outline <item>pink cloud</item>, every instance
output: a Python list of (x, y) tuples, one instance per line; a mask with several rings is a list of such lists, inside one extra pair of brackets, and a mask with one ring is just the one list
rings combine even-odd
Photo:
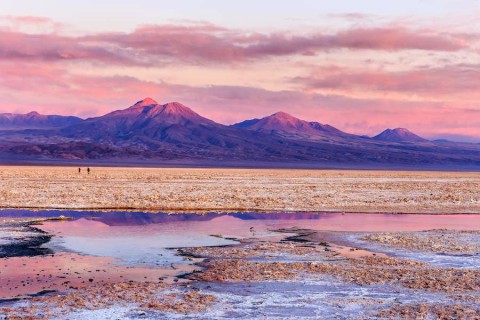
[(65, 26), (64, 24), (53, 20), (47, 17), (29, 16), (20, 16), (4, 15), (0, 15), (0, 29), (11, 31), (20, 31), (25, 32), (25, 30), (34, 31), (34, 33), (45, 33), (58, 32), (62, 30)]
[(183, 60), (216, 62), (235, 62), (239, 60), (259, 59), (267, 57), (303, 54), (313, 55), (319, 51), (345, 48), (355, 50), (363, 49), (376, 50), (406, 50), (410, 49), (440, 51), (458, 51), (467, 47), (462, 39), (449, 34), (439, 34), (429, 31), (410, 30), (402, 28), (393, 28), (351, 29), (346, 31), (330, 34), (292, 35), (285, 33), (262, 34), (262, 33), (247, 34), (236, 31), (212, 27), (186, 27), (170, 25), (142, 27), (131, 33), (101, 34), (86, 37), (85, 39), (116, 45), (123, 48), (131, 48), (152, 56)]
[[(429, 30), (412, 30), (398, 27), (380, 28), (355, 28), (334, 33), (317, 33), (305, 35), (298, 35), (287, 33), (252, 33), (236, 30), (232, 30), (209, 24), (186, 25), (150, 25), (141, 27), (129, 33), (100, 33), (87, 35), (80, 37), (61, 35), (55, 32), (35, 34), (12, 30), (4, 30), (0, 32), (0, 58), (5, 59), (54, 60), (52, 61), (77, 60), (100, 62), (104, 64), (143, 65), (157, 66), (170, 62), (180, 62), (193, 64), (210, 63), (231, 63), (282, 56), (301, 55), (314, 55), (322, 51), (339, 49), (396, 51), (401, 50), (455, 51), (468, 48), (463, 36), (436, 32)], [(44, 23), (45, 18), (25, 17), (18, 17), (19, 22)]]
[(2, 20), (4, 20), (18, 24), (32, 24), (36, 25), (51, 24), (56, 23), (51, 19), (46, 17), (28, 16), (19, 16), (5, 15), (1, 15), (0, 18)]
[(309, 36), (287, 36), (283, 34), (278, 34), (258, 36), (257, 43), (248, 45), (244, 50), (251, 55), (283, 55), (301, 53), (311, 53), (320, 50), (343, 49), (341, 48), (356, 50), (362, 49), (369, 50), (385, 50), (389, 51), (398, 50), (406, 50), (411, 49), (435, 51), (455, 51), (467, 48), (461, 39), (457, 39), (450, 35), (440, 35), (430, 32), (421, 32), (400, 28), (373, 28), (369, 29), (361, 28), (356, 28), (334, 34), (316, 34)]
[(446, 33), (439, 34), (430, 30), (410, 30), (400, 27), (392, 27), (388, 28), (361, 28), (351, 29), (337, 34), (334, 40), (335, 45), (342, 47), (362, 49), (391, 50), (413, 49), (439, 51), (456, 51), (467, 47), (463, 40), (455, 35)]
[(0, 31), (0, 58), (4, 60), (43, 60), (54, 61), (77, 60), (86, 60), (97, 61), (109, 64), (133, 64), (135, 63), (131, 58), (120, 52), (115, 52), (98, 45), (90, 45), (82, 43), (73, 37), (62, 36), (54, 34), (31, 34), (9, 31)]
[(367, 69), (353, 69), (337, 67), (321, 68), (314, 72), (309, 77), (296, 77), (293, 82), (301, 83), (305, 89), (330, 89), (353, 90), (364, 90), (384, 92), (397, 92), (424, 95), (428, 96), (445, 94), (452, 95), (471, 93), (464, 98), (470, 98), (475, 95), (479, 97), (477, 84), (480, 83), (480, 65), (472, 65), (461, 64), (430, 68), (424, 68), (405, 71), (390, 72), (383, 70), (376, 71)]

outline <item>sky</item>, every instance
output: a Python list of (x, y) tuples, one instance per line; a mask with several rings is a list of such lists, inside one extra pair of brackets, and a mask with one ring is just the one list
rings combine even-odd
[(480, 0), (408, 0), (402, 1), (358, 0), (261, 0), (224, 1), (218, 0), (183, 0), (171, 1), (151, 0), (111, 1), (18, 0), (0, 2), (0, 112), (26, 113), (33, 110), (46, 114), (76, 115), (84, 118), (102, 115), (113, 110), (125, 108), (146, 97), (152, 97), (160, 103), (178, 101), (206, 117), (226, 125), (283, 111), (305, 120), (327, 123), (347, 132), (372, 136), (388, 128), (404, 127), (428, 139), (444, 138), (459, 141), (480, 142)]

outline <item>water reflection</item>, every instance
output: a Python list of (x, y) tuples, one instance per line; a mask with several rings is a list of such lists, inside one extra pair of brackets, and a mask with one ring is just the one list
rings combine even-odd
[[(252, 232), (252, 227), (254, 232), (265, 231), (265, 226), (276, 228), (292, 227), (309, 228), (318, 230), (376, 232), (395, 231), (417, 231), (442, 228), (458, 230), (480, 230), (480, 215), (470, 214), (435, 215), (415, 214), (350, 214), (328, 213), (217, 213), (195, 214), (177, 214), (134, 212), (98, 212), (56, 211), (1, 210), (0, 217), (57, 217), (61, 215), (71, 217), (75, 220), (64, 223), (69, 226), (79, 228), (100, 228), (97, 224), (90, 224), (86, 221), (98, 222), (110, 227), (133, 226), (145, 226), (153, 224), (169, 224), (172, 228), (189, 229), (192, 223), (197, 227), (204, 225), (204, 229), (210, 230), (210, 234), (219, 232), (223, 234), (228, 233), (233, 235), (246, 236)], [(240, 228), (246, 228), (246, 232), (237, 233)], [(81, 223), (75, 222), (82, 219)]]

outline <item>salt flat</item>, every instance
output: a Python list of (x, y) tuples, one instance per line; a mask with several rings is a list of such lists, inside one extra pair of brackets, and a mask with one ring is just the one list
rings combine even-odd
[[(339, 319), (475, 319), (480, 312), (479, 301), (480, 288), (478, 215), (425, 216), (431, 221), (447, 217), (453, 221), (474, 217), (477, 231), (447, 230), (384, 232), (344, 232), (340, 226), (331, 231), (316, 230), (316, 219), (329, 220), (328, 216), (339, 216), (362, 225), (367, 214), (287, 214), (277, 221), (274, 214), (237, 213), (230, 216), (212, 213), (201, 216), (190, 214), (177, 215), (119, 212), (95, 214), (84, 212), (83, 216), (67, 220), (47, 220), (37, 228), (48, 232), (54, 242), (51, 253), (32, 257), (12, 257), (1, 259), (0, 312), (7, 319), (192, 319), (258, 318), (279, 319), (291, 318), (322, 319), (327, 314)], [(170, 248), (172, 255), (185, 260), (168, 267), (145, 265), (129, 245), (135, 235), (137, 251), (148, 250), (153, 260), (161, 259), (162, 246), (173, 245), (168, 238), (152, 247), (152, 235), (161, 238), (169, 229), (183, 239), (192, 238), (185, 230), (205, 235), (212, 231), (211, 240), (232, 243), (212, 246), (198, 243), (191, 247)], [(423, 215), (369, 215), (376, 218), (387, 217), (394, 225), (398, 219), (414, 220)], [(185, 216), (211, 219), (189, 220), (179, 223), (154, 220), (159, 216), (166, 218)], [(109, 239), (114, 240), (117, 248), (127, 255), (117, 258), (112, 257), (112, 251), (101, 253), (96, 248), (109, 249), (111, 245)], [(96, 247), (86, 247), (81, 244), (91, 240), (95, 241)], [(1, 300), (1, 296), (26, 298), (17, 300)], [(312, 226), (312, 229), (296, 228), (291, 225)], [(232, 231), (240, 237), (231, 238)], [(289, 220), (288, 215), (301, 219)]]
[(270, 169), (160, 168), (105, 168), (93, 167), (88, 175), (85, 167), (80, 174), (77, 167), (1, 166), (0, 171), (0, 208), (107, 210), (178, 211), (217, 211), (221, 212), (242, 211), (327, 211), (408, 213), (480, 213), (480, 173), (476, 172), (389, 171), (318, 170)]

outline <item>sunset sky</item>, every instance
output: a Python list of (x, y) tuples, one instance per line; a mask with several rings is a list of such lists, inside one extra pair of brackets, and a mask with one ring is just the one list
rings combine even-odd
[(90, 117), (126, 107), (145, 97), (151, 97), (160, 102), (179, 101), (202, 115), (225, 125), (282, 111), (306, 120), (327, 123), (350, 133), (374, 135), (387, 128), (404, 127), (426, 138), (446, 138), (459, 141), (480, 142), (480, 0), (406, 0), (402, 1), (312, 0), (244, 0), (240, 1), (194, 0), (161, 1), (157, 0), (113, 1), (16, 0), (0, 2), (0, 112), (24, 113), (35, 110), (41, 113)]

